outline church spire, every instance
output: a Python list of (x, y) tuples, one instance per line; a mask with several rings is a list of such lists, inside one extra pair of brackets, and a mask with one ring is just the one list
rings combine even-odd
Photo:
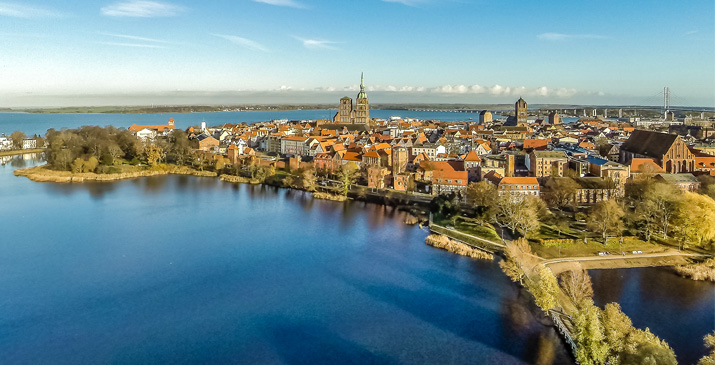
[(365, 72), (361, 73), (361, 78), (360, 91), (358, 95), (357, 94), (357, 99), (367, 99), (367, 95), (365, 91), (364, 80), (364, 73)]

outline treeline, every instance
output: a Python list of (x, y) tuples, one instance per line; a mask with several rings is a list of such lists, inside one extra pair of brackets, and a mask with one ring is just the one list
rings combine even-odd
[(112, 127), (86, 126), (78, 129), (67, 129), (59, 131), (50, 128), (46, 135), (47, 147), (46, 156), (48, 164), (51, 168), (64, 171), (105, 173), (118, 172), (118, 166), (124, 164), (138, 165), (143, 164), (153, 166), (161, 162), (167, 162), (182, 165), (197, 164), (198, 155), (195, 151), (195, 141), (190, 141), (186, 133), (181, 130), (174, 130), (166, 137), (157, 138), (153, 143), (143, 142), (138, 139), (129, 131)]

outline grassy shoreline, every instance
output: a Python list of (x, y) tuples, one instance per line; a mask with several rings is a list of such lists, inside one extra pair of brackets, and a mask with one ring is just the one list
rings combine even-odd
[(70, 183), (93, 182), (108, 182), (152, 176), (165, 175), (171, 174), (201, 176), (202, 177), (216, 177), (216, 172), (200, 171), (189, 167), (172, 165), (161, 165), (153, 168), (141, 169), (119, 173), (106, 174), (88, 173), (75, 173), (68, 171), (58, 171), (50, 169), (45, 165), (22, 169), (14, 170), (14, 176), (23, 176), (33, 181), (38, 182)]
[(43, 148), (37, 148), (33, 149), (14, 150), (6, 151), (0, 151), (0, 157), (11, 156), (28, 154), (37, 153), (41, 153), (45, 151), (45, 149)]

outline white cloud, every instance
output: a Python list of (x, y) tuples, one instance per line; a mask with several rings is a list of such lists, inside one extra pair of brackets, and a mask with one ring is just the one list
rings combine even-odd
[(161, 43), (166, 44), (170, 42), (151, 38), (143, 37), (128, 35), (121, 34), (107, 33), (100, 32), (99, 34), (100, 34), (112, 37), (127, 39), (138, 41), (156, 43)]
[(302, 42), (303, 46), (308, 49), (331, 49), (335, 50), (336, 48), (331, 45), (339, 43), (337, 42), (327, 40), (315, 39), (306, 39), (294, 36), (294, 38)]
[(548, 88), (545, 86), (543, 86), (536, 89), (536, 95), (543, 96), (548, 96), (549, 92)]
[(258, 3), (263, 3), (271, 5), (298, 8), (304, 8), (305, 6), (293, 0), (251, 0)]
[(37, 18), (60, 17), (66, 15), (61, 12), (48, 8), (24, 5), (16, 3), (0, 2), (0, 16), (5, 16), (21, 18)]
[(570, 97), (576, 94), (578, 92), (574, 89), (558, 88), (554, 93), (557, 97), (561, 97), (565, 98)]
[(123, 47), (144, 48), (150, 48), (161, 49), (166, 48), (166, 47), (158, 45), (147, 44), (131, 43), (109, 42), (95, 42), (98, 44)]
[(603, 39), (608, 38), (601, 35), (589, 34), (574, 34), (552, 33), (543, 33), (536, 36), (538, 39), (548, 41), (563, 41), (573, 39)]
[(223, 38), (235, 44), (251, 50), (267, 52), (269, 50), (259, 43), (249, 39), (237, 36), (231, 35), (211, 34), (218, 37)]
[(136, 0), (112, 4), (101, 8), (101, 13), (106, 16), (123, 17), (166, 17), (178, 15), (180, 13), (185, 10), (184, 7), (167, 3), (153, 1)]
[(698, 30), (693, 30), (686, 32), (685, 35), (690, 35), (698, 33)]

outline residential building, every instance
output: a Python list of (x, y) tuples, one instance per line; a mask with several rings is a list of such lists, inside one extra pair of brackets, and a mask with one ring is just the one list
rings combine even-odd
[(533, 151), (526, 156), (526, 165), (529, 170), (529, 175), (535, 177), (564, 177), (564, 170), (568, 162), (568, 157), (564, 151)]
[(535, 177), (502, 177), (497, 187), (499, 195), (510, 194), (539, 196), (540, 188), (538, 181)]

